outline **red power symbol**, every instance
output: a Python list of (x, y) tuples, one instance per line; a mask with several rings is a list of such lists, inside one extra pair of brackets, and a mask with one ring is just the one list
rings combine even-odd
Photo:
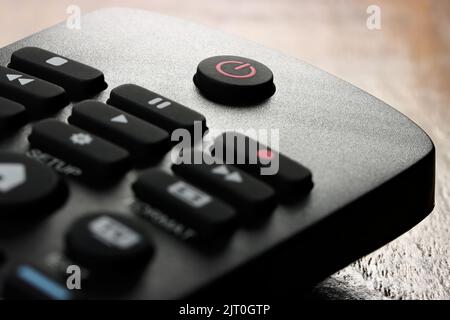
[[(244, 79), (250, 78), (256, 75), (256, 70), (250, 63), (246, 63), (238, 61), (224, 61), (217, 64), (216, 67), (217, 72), (225, 76), (233, 78)], [(223, 66), (228, 65), (233, 64), (238, 65), (233, 69), (237, 71), (238, 71), (247, 67), (250, 72), (247, 74), (243, 75), (239, 75), (231, 74), (223, 70)]]

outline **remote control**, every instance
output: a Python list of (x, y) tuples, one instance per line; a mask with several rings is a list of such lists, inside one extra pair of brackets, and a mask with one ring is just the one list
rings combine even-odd
[(4, 299), (162, 299), (277, 296), (295, 297), (298, 293), (411, 229), (431, 212), (434, 206), (435, 150), (431, 139), (415, 123), (383, 102), (348, 83), (303, 62), (245, 40), (178, 19), (132, 9), (104, 9), (83, 16), (81, 30), (70, 29), (63, 23), (0, 49), (0, 292)]

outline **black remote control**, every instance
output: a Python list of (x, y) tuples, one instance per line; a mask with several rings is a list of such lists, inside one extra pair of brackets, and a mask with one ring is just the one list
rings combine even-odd
[[(147, 12), (127, 9), (107, 9), (83, 16), (81, 30), (69, 30), (64, 23), (0, 49), (0, 287), (2, 297), (30, 299), (166, 299), (252, 295), (271, 296), (295, 294), (411, 229), (432, 211), (434, 204), (435, 149), (431, 140), (416, 124), (378, 99), (353, 86), (307, 64), (252, 43), (192, 23)], [(179, 148), (184, 136), (189, 136), (187, 147)], [(69, 285), (79, 270), (79, 284)]]

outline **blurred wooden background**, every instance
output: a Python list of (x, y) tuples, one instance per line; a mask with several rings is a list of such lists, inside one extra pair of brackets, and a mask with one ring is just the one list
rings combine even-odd
[[(407, 299), (412, 298), (450, 299), (450, 0), (270, 0), (217, 0), (213, 1), (139, 0), (117, 1), (93, 0), (0, 0), (0, 47), (66, 19), (68, 5), (77, 4), (84, 13), (101, 7), (122, 6), (142, 8), (199, 22), (255, 41), (316, 65), (362, 88), (390, 104), (414, 120), (428, 132), (434, 141), (438, 150), (437, 167), (437, 195), (435, 211), (427, 220), (407, 234), (385, 247), (341, 271), (320, 285), (317, 290), (320, 295), (334, 297)], [(372, 3), (381, 7), (382, 21), (382, 30), (371, 31), (366, 27), (367, 9)]]

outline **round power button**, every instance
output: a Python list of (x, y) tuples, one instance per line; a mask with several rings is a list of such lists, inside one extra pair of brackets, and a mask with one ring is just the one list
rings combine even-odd
[(253, 104), (269, 98), (275, 93), (275, 86), (273, 82), (273, 75), (271, 71), (268, 67), (261, 63), (247, 58), (235, 56), (215, 56), (204, 60), (197, 66), (197, 72), (194, 77), (194, 82), (202, 95), (213, 101), (221, 103), (238, 105)]

